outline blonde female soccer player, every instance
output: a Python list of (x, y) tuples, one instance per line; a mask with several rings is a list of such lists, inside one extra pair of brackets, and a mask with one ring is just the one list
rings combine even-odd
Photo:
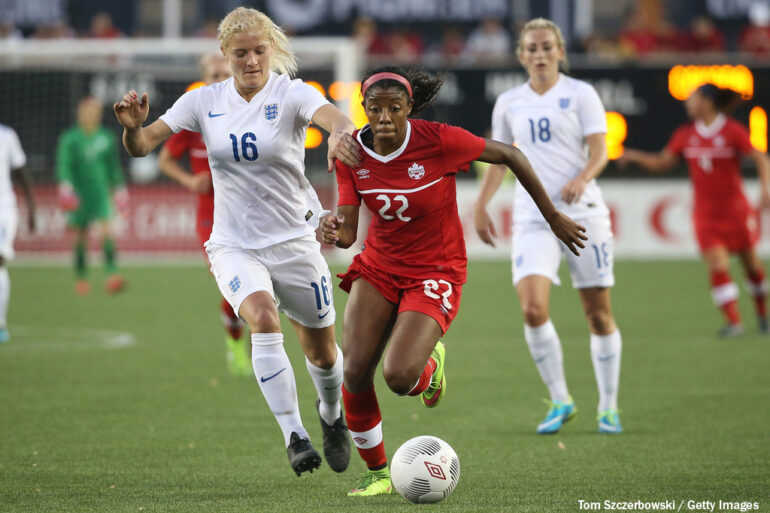
[(296, 71), (296, 60), (285, 34), (268, 16), (254, 9), (240, 7), (227, 14), (218, 27), (218, 39), (233, 76), (227, 80), (186, 92), (166, 113), (147, 127), (141, 127), (148, 115), (148, 97), (132, 91), (113, 107), (124, 130), (123, 142), (131, 156), (144, 156), (173, 133), (184, 129), (201, 132), (208, 152), (215, 196), (214, 225), (206, 249), (217, 284), (234, 309), (250, 328), (254, 374), (283, 433), (290, 464), (297, 474), (320, 467), (321, 459), (311, 444), (300, 417), (293, 369), (283, 347), (279, 309), (292, 321), (307, 359), (307, 367), (319, 394), (317, 403), (323, 431), (325, 456), (332, 469), (341, 473), (348, 466), (350, 455), (349, 435), (341, 413), (342, 354), (336, 343), (334, 328), (335, 313), (330, 288), (331, 276), (314, 235), (322, 206), (304, 174), (304, 144), (307, 125), (312, 121), (330, 133), (329, 144), (330, 168), (335, 157), (354, 165), (360, 154), (351, 136), (354, 124), (312, 87), (290, 76)]
[[(579, 256), (572, 254), (551, 232), (547, 223), (521, 185), (517, 185), (513, 217), (514, 225), (512, 263), (513, 279), (520, 301), (525, 323), (525, 338), (538, 370), (550, 393), (550, 406), (546, 418), (537, 428), (537, 433), (554, 433), (578, 411), (566, 385), (559, 337), (550, 318), (549, 299), (552, 284), (559, 284), (558, 269), (562, 255), (566, 257), (574, 287), (578, 289), (590, 330), (590, 350), (599, 391), (599, 433), (621, 433), (617, 404), (621, 349), (621, 336), (611, 311), (610, 288), (614, 285), (613, 266), (613, 240), (608, 209), (595, 179), (607, 164), (605, 111), (595, 90), (588, 84), (560, 73), (559, 64), (566, 61), (564, 42), (560, 29), (551, 21), (539, 18), (528, 22), (522, 29), (517, 50), (519, 59), (529, 75), (529, 81), (500, 95), (493, 110), (492, 138), (508, 144), (515, 143), (530, 161), (557, 208), (587, 228), (588, 246)], [(493, 244), (494, 228), (485, 206), (499, 186), (505, 171), (501, 166), (491, 166), (484, 179), (474, 213), (476, 229), (486, 243)]]

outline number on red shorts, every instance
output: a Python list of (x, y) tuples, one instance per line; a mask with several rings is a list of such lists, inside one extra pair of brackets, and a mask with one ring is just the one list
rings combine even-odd
[[(452, 310), (452, 305), (448, 299), (452, 292), (452, 284), (444, 280), (434, 280), (430, 279), (422, 281), (425, 286), (424, 291), (427, 296), (433, 299), (441, 299), (444, 307), (448, 310)], [(440, 284), (446, 286), (446, 290), (439, 295), (434, 292), (439, 290)]]

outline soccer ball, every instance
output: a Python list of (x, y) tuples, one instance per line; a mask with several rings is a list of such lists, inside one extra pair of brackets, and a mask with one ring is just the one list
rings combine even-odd
[(450, 445), (438, 438), (431, 436), (421, 436), (411, 439), (404, 443), (395, 453), (390, 466), (391, 478), (392, 483), (398, 493), (411, 502), (416, 503), (436, 503), (449, 496), (457, 484), (460, 476), (460, 465), (458, 457)]

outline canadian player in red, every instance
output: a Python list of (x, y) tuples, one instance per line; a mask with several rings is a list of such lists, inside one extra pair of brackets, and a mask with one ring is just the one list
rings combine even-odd
[(530, 194), (557, 236), (574, 252), (583, 247), (584, 229), (557, 211), (525, 157), (514, 147), (478, 137), (459, 127), (408, 118), (429, 106), (439, 91), (442, 82), (420, 72), (386, 66), (368, 73), (361, 88), (368, 125), (353, 134), (363, 149), (363, 159), (356, 169), (337, 162), (339, 197), (337, 214), (324, 217), (320, 226), (324, 242), (346, 248), (355, 243), (361, 202), (374, 214), (363, 249), (342, 277), (341, 287), (350, 294), (344, 313), (343, 332), (344, 373), (343, 396), (347, 423), (356, 446), (369, 470), (348, 496), (364, 496), (390, 493), (391, 487), (382, 434), (382, 421), (373, 383), (375, 370), (384, 353), (383, 372), (388, 388), (400, 395), (421, 396), (424, 406), (435, 407), (447, 389), (444, 368), (445, 347), (438, 339), (447, 331), (459, 308), (462, 286), (466, 279), (467, 256), (456, 201), (455, 173), (467, 170), (473, 160), (508, 165)]
[[(208, 159), (208, 154), (201, 133), (183, 130), (170, 136), (160, 151), (158, 164), (162, 172), (197, 195), (196, 222), (196, 230), (201, 247), (208, 241), (213, 226), (214, 210), (214, 193)], [(221, 298), (220, 311), (226, 333), (227, 363), (230, 373), (239, 376), (252, 376), (252, 369), (250, 355), (251, 344), (241, 340), (242, 332), (242, 324), (227, 300)], [(230, 73), (223, 55), (218, 52), (204, 55), (200, 60), (201, 74), (203, 81), (192, 84), (187, 90), (228, 79)], [(181, 161), (186, 155), (190, 171), (182, 167)]]
[(693, 219), (696, 237), (711, 277), (711, 294), (716, 305), (723, 311), (727, 324), (718, 332), (722, 336), (736, 336), (744, 333), (737, 304), (738, 288), (729, 275), (729, 254), (737, 254), (748, 278), (748, 288), (754, 299), (760, 334), (770, 334), (766, 309), (767, 287), (764, 270), (755, 249), (759, 234), (757, 214), (744, 194), (741, 173), (741, 157), (748, 156), (755, 162), (761, 185), (760, 208), (770, 207), (770, 161), (765, 153), (759, 151), (752, 146), (747, 129), (725, 113), (736, 103), (737, 95), (732, 91), (718, 88), (711, 84), (703, 84), (684, 102), (688, 115), (694, 121), (678, 128), (665, 148), (659, 153), (650, 153), (627, 149), (620, 163), (635, 163), (655, 172), (670, 170), (682, 157), (686, 160), (694, 191)]

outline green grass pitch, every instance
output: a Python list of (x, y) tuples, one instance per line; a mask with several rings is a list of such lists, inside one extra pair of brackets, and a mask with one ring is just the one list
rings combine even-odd
[[(761, 510), (769, 510), (770, 456), (770, 339), (757, 336), (750, 302), (743, 296), (741, 306), (748, 334), (739, 340), (720, 340), (713, 336), (721, 321), (709, 298), (706, 275), (701, 264), (692, 262), (619, 262), (616, 267), (618, 285), (613, 292), (615, 313), (624, 338), (620, 404), (624, 435), (598, 436), (595, 415), (597, 393), (590, 360), (588, 333), (576, 293), (568, 285), (553, 289), (552, 315), (563, 342), (568, 383), (581, 413), (556, 436), (536, 436), (533, 430), (547, 410), (540, 398), (547, 396), (523, 340), (521, 316), (510, 282), (509, 263), (472, 263), (460, 313), (447, 337), (447, 396), (437, 410), (424, 409), (417, 398), (398, 398), (386, 389), (379, 375), (377, 387), (383, 413), (386, 448), (390, 456), (405, 439), (426, 433), (449, 441), (461, 459), (461, 480), (453, 495), (436, 507), (443, 511), (578, 511), (578, 500), (708, 500), (759, 501)], [(224, 367), (224, 346), (214, 283), (203, 267), (127, 268), (128, 291), (110, 298), (97, 286), (88, 298), (75, 297), (69, 269), (12, 267), (11, 342), (0, 348), (0, 512), (157, 512), (164, 511), (225, 512), (366, 512), (415, 511), (399, 495), (351, 500), (344, 493), (365, 468), (355, 451), (347, 473), (336, 474), (326, 467), (297, 479), (289, 468), (280, 433), (254, 380), (229, 378)], [(304, 422), (320, 449), (320, 429), (314, 407), (314, 391), (293, 333), (288, 328), (286, 345), (294, 366)], [(346, 298), (336, 291), (339, 313)]]

